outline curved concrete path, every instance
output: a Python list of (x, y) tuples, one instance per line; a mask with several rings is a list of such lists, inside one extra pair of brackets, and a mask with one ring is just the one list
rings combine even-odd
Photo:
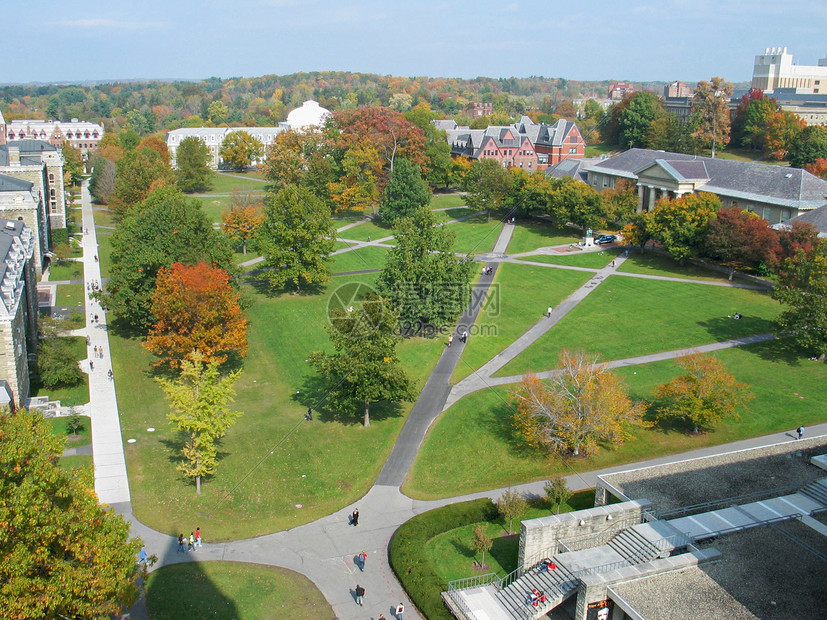
[[(505, 489), (497, 489), (433, 501), (412, 500), (399, 490), (432, 423), (447, 406), (462, 394), (491, 385), (518, 381), (520, 377), (494, 378), (490, 376), (552, 327), (616, 268), (597, 269), (574, 268), (595, 273), (590, 281), (554, 310), (553, 318), (540, 320), (513, 344), (473, 375), (452, 389), (449, 380), (464, 348), (457, 335), (471, 328), (494, 276), (483, 276), (473, 290), (472, 303), (457, 325), (452, 348), (446, 347), (405, 424), (373, 488), (356, 503), (316, 521), (292, 529), (255, 538), (216, 544), (205, 543), (198, 552), (178, 553), (175, 538), (148, 528), (133, 517), (128, 492), (110, 493), (105, 486), (108, 470), (96, 460), (96, 481), (101, 474), (101, 502), (109, 503), (131, 523), (133, 533), (143, 538), (150, 552), (159, 555), (158, 566), (189, 561), (240, 561), (285, 567), (306, 575), (319, 587), (340, 620), (376, 618), (380, 613), (392, 618), (392, 609), (402, 600), (408, 619), (420, 617), (393, 574), (388, 563), (387, 549), (394, 530), (418, 513), (455, 502), (485, 497), (496, 500)], [(103, 378), (90, 383), (93, 437), (99, 433), (104, 454), (123, 453), (120, 431), (110, 423), (118, 415), (113, 383), (95, 369), (91, 376)], [(790, 434), (778, 433), (767, 436), (592, 472), (574, 473), (566, 479), (573, 490), (593, 488), (598, 474), (775, 443), (791, 438)], [(496, 270), (498, 263), (512, 260), (505, 254), (514, 226), (504, 225), (491, 254), (479, 257)], [(84, 187), (84, 228), (90, 230), (83, 247), (90, 253), (96, 250), (91, 205)], [(619, 366), (685, 355), (688, 349), (611, 362)], [(713, 348), (736, 346), (772, 337), (772, 334), (706, 345)], [(541, 496), (543, 481), (513, 487), (529, 496)], [(353, 591), (357, 583), (366, 589), (365, 607), (356, 606)], [(83, 262), (91, 268), (85, 278), (100, 279), (99, 268), (91, 256)], [(360, 509), (360, 526), (348, 526), (348, 516), (355, 506)], [(88, 333), (103, 341), (106, 329), (87, 324)], [(354, 558), (364, 549), (369, 556), (363, 573)], [(143, 600), (130, 611), (133, 618), (146, 618)], [(827, 423), (808, 429), (808, 436), (827, 434)], [(108, 369), (108, 337), (102, 365)], [(345, 250), (378, 244), (378, 239)], [(572, 268), (568, 266), (531, 263), (552, 268)], [(104, 312), (96, 306), (101, 321), (105, 327)], [(474, 388), (473, 377), (486, 379)], [(204, 530), (205, 541), (209, 541), (209, 529)]]

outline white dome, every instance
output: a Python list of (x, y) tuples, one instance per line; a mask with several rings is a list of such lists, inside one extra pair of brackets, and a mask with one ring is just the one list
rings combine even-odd
[(330, 114), (329, 110), (322, 107), (315, 100), (306, 100), (302, 106), (293, 110), (288, 114), (286, 122), (293, 129), (300, 130), (307, 127), (321, 127), (326, 119)]

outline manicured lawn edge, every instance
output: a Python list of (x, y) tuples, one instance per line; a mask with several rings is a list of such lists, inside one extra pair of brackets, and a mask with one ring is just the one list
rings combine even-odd
[(440, 594), (449, 586), (436, 573), (427, 557), (425, 544), (430, 538), (449, 530), (478, 522), (494, 520), (497, 515), (497, 509), (489, 498), (474, 500), (453, 504), (417, 515), (398, 528), (394, 534), (389, 546), (389, 560), (392, 569), (415, 606), (430, 620), (444, 619), (451, 620), (453, 617), (444, 605)]

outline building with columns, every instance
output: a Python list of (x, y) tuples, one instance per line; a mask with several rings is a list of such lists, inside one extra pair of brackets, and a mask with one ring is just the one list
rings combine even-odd
[(677, 198), (693, 192), (708, 192), (717, 195), (725, 207), (738, 206), (756, 213), (771, 224), (778, 224), (804, 213), (827, 205), (827, 182), (801, 169), (757, 163), (736, 161), (643, 149), (632, 149), (614, 157), (603, 160), (587, 169), (588, 183), (598, 191), (615, 186), (619, 179), (633, 180), (638, 187), (638, 212), (651, 210), (660, 198)]
[(35, 234), (21, 219), (0, 219), (0, 379), (5, 381), (14, 406), (21, 406), (29, 396), (30, 386), (29, 364), (35, 360), (37, 339), (37, 300), (35, 266)]

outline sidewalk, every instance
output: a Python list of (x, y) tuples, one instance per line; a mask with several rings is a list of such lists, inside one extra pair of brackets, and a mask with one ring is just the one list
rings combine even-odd
[[(88, 337), (87, 358), (81, 363), (83, 371), (88, 374), (90, 401), (88, 408), (92, 426), (92, 443), (96, 493), (101, 504), (110, 504), (130, 501), (129, 489), (114, 381), (108, 378), (107, 371), (112, 368), (105, 312), (97, 301), (89, 300), (87, 291), (85, 332)], [(82, 183), (82, 225), (84, 230), (83, 249), (84, 287), (93, 281), (101, 284), (100, 264), (97, 259), (97, 242), (90, 194), (88, 190), (88, 179)], [(102, 357), (94, 357), (95, 346), (103, 351)]]

